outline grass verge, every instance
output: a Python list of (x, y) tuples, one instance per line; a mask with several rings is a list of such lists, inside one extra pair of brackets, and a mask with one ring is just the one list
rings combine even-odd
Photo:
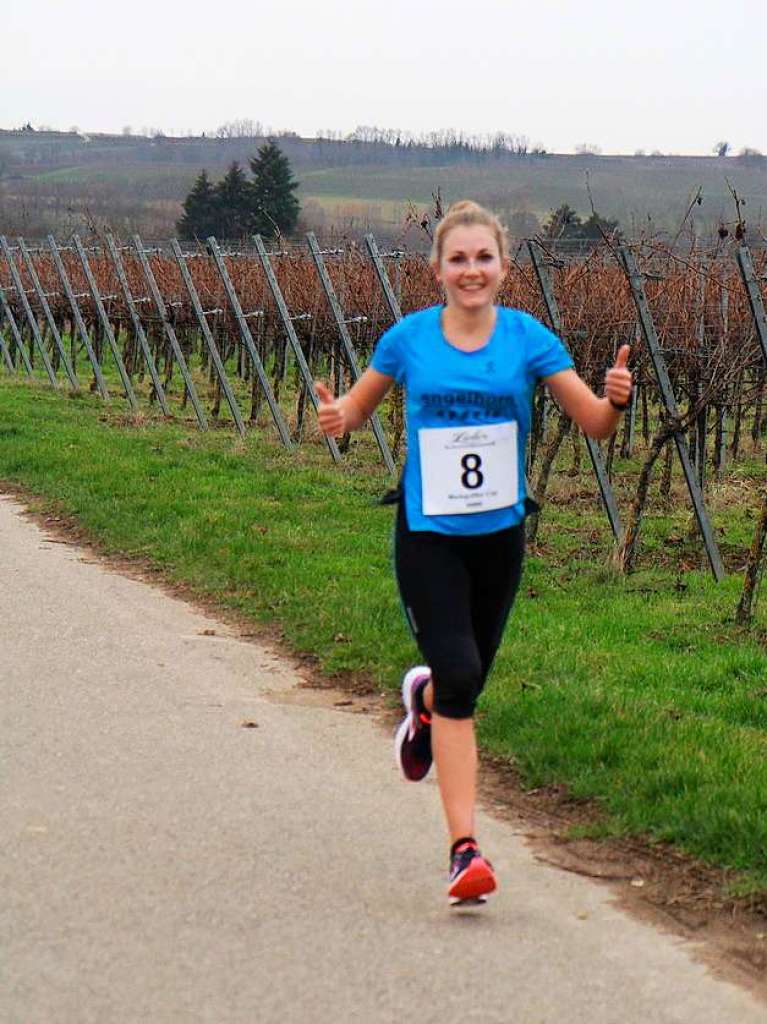
[[(665, 534), (684, 528), (684, 511), (668, 512), (664, 532), (651, 517), (647, 530), (647, 555), (636, 574), (624, 580), (607, 569), (609, 544), (601, 515), (591, 499), (578, 519), (572, 495), (564, 492), (545, 511), (539, 551), (528, 559), (524, 584), (477, 719), (481, 741), (489, 752), (513, 759), (528, 786), (565, 783), (574, 795), (597, 800), (603, 812), (599, 830), (611, 834), (639, 834), (654, 842), (666, 842), (731, 872), (739, 894), (767, 889), (767, 661), (760, 629), (745, 633), (731, 621), (741, 582), (735, 573), (717, 586), (704, 571), (681, 572), (679, 559), (658, 564)], [(394, 689), (415, 651), (400, 610), (391, 571), (392, 510), (375, 504), (387, 481), (367, 457), (351, 455), (342, 468), (332, 468), (323, 446), (309, 444), (287, 453), (266, 433), (253, 432), (243, 441), (228, 431), (197, 432), (191, 424), (129, 419), (87, 395), (69, 399), (40, 384), (0, 382), (0, 476), (40, 496), (43, 507), (73, 515), (106, 551), (152, 560), (171, 579), (255, 621), (278, 622), (291, 649), (314, 656), (325, 673), (366, 673), (382, 688)], [(748, 508), (730, 509), (724, 491), (711, 495), (723, 541), (739, 551), (747, 539)]]

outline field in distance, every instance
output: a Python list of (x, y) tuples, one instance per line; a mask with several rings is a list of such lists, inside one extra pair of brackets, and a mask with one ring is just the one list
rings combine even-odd
[[(383, 144), (303, 139), (289, 135), (278, 139), (299, 181), (305, 228), (382, 232), (385, 239), (397, 235), (410, 202), (424, 210), (432, 204), (432, 194), (439, 188), (445, 203), (469, 195), (495, 208), (517, 234), (532, 234), (552, 210), (566, 203), (582, 215), (590, 213), (587, 183), (601, 217), (617, 219), (628, 234), (635, 234), (651, 225), (655, 231), (675, 232), (699, 187), (703, 202), (694, 210), (700, 234), (736, 217), (728, 181), (745, 201), (748, 224), (755, 230), (767, 214), (767, 157), (626, 156), (439, 152), (423, 147), (397, 149)], [(71, 231), (78, 220), (163, 237), (173, 235), (183, 199), (202, 168), (216, 181), (235, 159), (245, 167), (264, 139), (163, 138), (0, 131), (0, 225), (6, 234), (23, 233), (31, 237), (49, 232)]]

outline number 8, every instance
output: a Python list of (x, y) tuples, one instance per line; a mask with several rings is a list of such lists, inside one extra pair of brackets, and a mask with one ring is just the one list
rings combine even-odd
[(461, 476), (462, 485), (467, 489), (473, 490), (481, 487), (484, 481), (484, 477), (480, 470), (482, 463), (480, 456), (474, 453), (468, 453), (461, 458), (461, 465), (465, 472)]

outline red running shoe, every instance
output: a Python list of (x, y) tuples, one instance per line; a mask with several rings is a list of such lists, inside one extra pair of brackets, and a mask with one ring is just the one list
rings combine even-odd
[(455, 848), (451, 855), (448, 895), (452, 906), (484, 903), (490, 893), (496, 890), (497, 884), (492, 865), (482, 855), (475, 841), (468, 839)]
[(431, 717), (425, 710), (419, 711), (424, 706), (421, 695), (423, 689), (431, 679), (430, 669), (426, 666), (417, 666), (407, 671), (402, 683), (402, 698), (407, 714), (396, 731), (394, 745), (395, 758), (405, 779), (409, 781), (420, 781), (427, 775), (432, 763), (431, 736)]

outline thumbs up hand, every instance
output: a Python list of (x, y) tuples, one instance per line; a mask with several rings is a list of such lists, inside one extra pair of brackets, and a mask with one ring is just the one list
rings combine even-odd
[(346, 417), (342, 402), (335, 398), (323, 382), (315, 381), (315, 388), (319, 403), (317, 410), (319, 425), (322, 432), (328, 436), (341, 436), (347, 432)]
[(623, 345), (619, 350), (613, 367), (607, 372), (605, 380), (605, 396), (614, 408), (620, 410), (627, 408), (631, 398), (633, 379), (631, 372), (627, 365), (631, 349), (629, 345)]

